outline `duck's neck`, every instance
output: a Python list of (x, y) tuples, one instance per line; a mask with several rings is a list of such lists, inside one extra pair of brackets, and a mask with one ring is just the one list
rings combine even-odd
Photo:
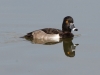
[(62, 31), (63, 33), (70, 32), (71, 34), (71, 30), (68, 26), (68, 24), (67, 26), (64, 22), (62, 25)]

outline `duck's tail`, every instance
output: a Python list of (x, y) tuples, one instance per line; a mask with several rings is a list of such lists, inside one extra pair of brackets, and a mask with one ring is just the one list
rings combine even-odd
[(28, 33), (26, 33), (28, 34), (19, 38), (25, 38), (27, 40), (33, 40), (32, 32)]

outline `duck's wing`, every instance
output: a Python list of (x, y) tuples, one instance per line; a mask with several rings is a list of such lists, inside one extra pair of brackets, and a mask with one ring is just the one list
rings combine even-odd
[(44, 31), (46, 34), (62, 34), (62, 30), (53, 28), (45, 28), (40, 30)]
[[(53, 34), (62, 34), (62, 30), (53, 28), (46, 28), (38, 30), (28, 33), (26, 33), (28, 34), (23, 37), (24, 38), (31, 40), (33, 39), (33, 35), (31, 34), (36, 33), (40, 33)], [(43, 32), (42, 33), (42, 31), (43, 31)]]

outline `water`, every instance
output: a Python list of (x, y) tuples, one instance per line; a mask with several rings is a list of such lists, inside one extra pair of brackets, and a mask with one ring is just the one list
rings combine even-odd
[[(28, 0), (18, 0), (16, 1), (12, 0), (6, 1), (8, 0), (1, 0), (0, 5), (0, 55), (0, 75), (50, 75), (67, 75), (65, 74), (72, 75), (99, 75), (100, 73), (99, 68), (100, 70), (100, 64), (99, 66), (100, 61), (99, 59), (100, 55), (99, 44), (100, 46), (99, 38), (100, 38), (99, 33), (100, 31), (99, 27), (99, 22), (100, 14), (99, 16), (100, 10), (99, 11), (100, 4), (99, 6), (100, 1), (98, 0), (94, 1), (94, 0), (69, 1), (63, 0), (64, 1), (58, 0), (48, 0), (50, 1), (44, 0), (40, 1), (38, 0), (34, 1)], [(75, 26), (80, 30), (77, 32), (72, 32), (76, 35), (74, 39), (72, 40), (73, 44), (79, 44), (76, 48), (74, 57), (70, 57), (66, 56), (66, 55), (63, 48), (63, 42), (52, 45), (33, 44), (31, 42), (21, 38), (19, 38), (27, 33), (38, 29), (50, 27), (55, 28), (61, 29), (61, 25), (64, 17), (69, 15), (74, 18), (75, 24), (74, 22)], [(79, 35), (81, 36), (76, 36)]]

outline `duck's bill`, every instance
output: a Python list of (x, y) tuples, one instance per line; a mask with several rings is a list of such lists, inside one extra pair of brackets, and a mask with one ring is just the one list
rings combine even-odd
[(70, 23), (70, 29), (74, 31), (78, 31), (77, 27), (76, 29), (73, 23)]
[(78, 31), (78, 29), (76, 28), (71, 29), (74, 31)]

